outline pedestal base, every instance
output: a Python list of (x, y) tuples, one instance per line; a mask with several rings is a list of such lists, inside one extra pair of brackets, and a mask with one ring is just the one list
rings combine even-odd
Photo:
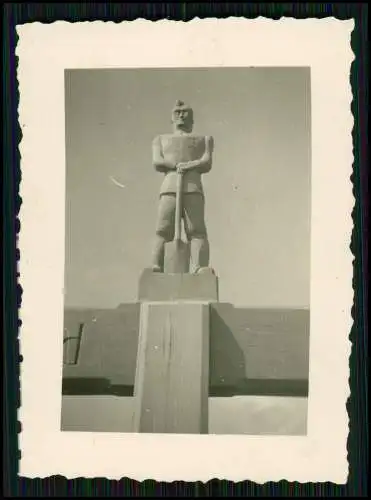
[(200, 274), (171, 274), (154, 272), (150, 269), (145, 269), (140, 277), (139, 284), (138, 297), (139, 301), (182, 301), (197, 300), (214, 302), (218, 302), (218, 278), (211, 269), (207, 268)]
[(165, 303), (156, 303), (142, 303), (141, 308), (141, 318), (134, 395), (135, 407), (133, 425), (133, 432), (195, 434), (208, 433), (209, 346), (209, 303), (196, 302), (180, 303), (169, 302)]

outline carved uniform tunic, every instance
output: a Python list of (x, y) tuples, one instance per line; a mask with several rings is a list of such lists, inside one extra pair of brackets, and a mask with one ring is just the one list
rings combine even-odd
[[(178, 163), (192, 161), (201, 158), (205, 151), (205, 136), (181, 135), (166, 134), (156, 137), (155, 141), (159, 143), (164, 159), (171, 162)], [(200, 172), (196, 170), (192, 170), (183, 174), (183, 193), (198, 193), (203, 194), (203, 191)], [(177, 175), (176, 171), (170, 171), (165, 174), (165, 178), (160, 189), (160, 195), (170, 193), (175, 193), (176, 189)]]
[[(182, 201), (184, 225), (185, 231), (188, 238), (206, 237), (206, 228), (204, 218), (204, 196), (201, 178), (202, 172), (198, 169), (186, 171), (183, 175), (182, 192), (184, 196)], [(165, 134), (155, 137), (154, 144), (160, 148), (164, 160), (177, 164), (200, 159), (205, 152), (206, 144), (206, 138), (203, 136), (197, 136), (192, 134), (186, 135)], [(174, 169), (165, 173), (165, 177), (160, 189), (160, 201), (157, 222), (157, 227), (156, 232), (168, 241), (172, 240), (174, 236), (175, 208), (175, 197), (177, 181), (177, 173)]]

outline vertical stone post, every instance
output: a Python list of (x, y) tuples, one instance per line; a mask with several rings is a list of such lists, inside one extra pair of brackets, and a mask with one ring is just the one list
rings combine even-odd
[(141, 306), (140, 332), (138, 350), (134, 397), (135, 401), (133, 432), (195, 434), (208, 433), (209, 350), (209, 303), (200, 301), (178, 302), (143, 302)]

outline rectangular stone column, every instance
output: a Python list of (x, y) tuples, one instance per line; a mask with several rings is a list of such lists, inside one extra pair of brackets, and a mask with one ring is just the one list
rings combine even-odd
[(135, 410), (133, 420), (133, 432), (190, 434), (208, 433), (209, 350), (209, 302), (160, 302), (156, 302), (142, 302), (141, 307), (141, 316), (134, 395)]

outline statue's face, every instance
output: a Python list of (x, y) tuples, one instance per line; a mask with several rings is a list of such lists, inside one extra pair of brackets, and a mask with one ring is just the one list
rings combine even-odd
[(173, 110), (172, 116), (172, 120), (173, 126), (177, 129), (189, 132), (192, 131), (193, 125), (193, 114), (191, 109), (186, 107), (178, 107)]

